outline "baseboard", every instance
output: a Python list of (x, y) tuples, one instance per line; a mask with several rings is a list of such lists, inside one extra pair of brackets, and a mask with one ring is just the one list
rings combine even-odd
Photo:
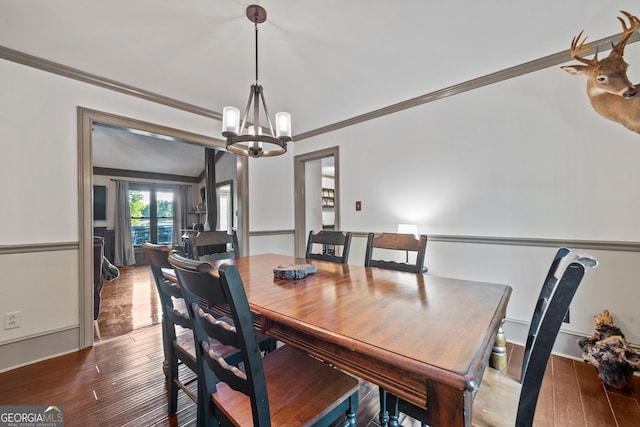
[[(577, 343), (578, 339), (585, 336), (577, 333), (565, 330), (560, 330), (553, 349), (553, 354), (555, 354), (573, 359), (582, 360), (582, 352)], [(528, 323), (506, 318), (504, 328), (506, 335), (507, 341), (516, 344), (524, 346), (528, 332), (529, 326)]]
[(71, 328), (62, 330), (1, 345), (0, 348), (0, 372), (4, 372), (16, 368), (75, 351), (79, 349), (79, 327), (73, 327)]

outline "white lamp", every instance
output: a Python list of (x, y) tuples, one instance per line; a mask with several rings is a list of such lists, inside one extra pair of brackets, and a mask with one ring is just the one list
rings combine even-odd
[[(418, 229), (416, 224), (398, 224), (398, 234), (411, 234), (418, 238)], [(407, 250), (406, 252), (406, 261), (408, 264), (409, 260), (409, 255)]]
[(418, 229), (416, 224), (398, 224), (398, 234), (412, 234), (416, 237), (418, 237)]
[(239, 134), (240, 122), (240, 109), (230, 106), (228, 106), (223, 108), (223, 118), (222, 131), (223, 133), (227, 132), (228, 133)]

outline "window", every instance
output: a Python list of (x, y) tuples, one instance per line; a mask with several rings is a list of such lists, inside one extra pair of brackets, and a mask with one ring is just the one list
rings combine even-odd
[(141, 185), (137, 184), (131, 186), (129, 193), (129, 199), (131, 215), (131, 225), (132, 239), (134, 247), (139, 247), (145, 241), (161, 244), (172, 244), (173, 230), (173, 192), (169, 189), (156, 187), (152, 185)]

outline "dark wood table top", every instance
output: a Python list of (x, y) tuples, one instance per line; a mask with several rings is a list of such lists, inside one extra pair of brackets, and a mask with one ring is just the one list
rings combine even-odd
[[(497, 328), (504, 317), (511, 290), (509, 286), (326, 262), (272, 254), (264, 254), (213, 262), (215, 266), (227, 262), (237, 265), (243, 280), (251, 308), (264, 318), (263, 331), (284, 342), (300, 347), (325, 360), (389, 390), (418, 405), (429, 405), (430, 425), (469, 425), (473, 392), (479, 385), (493, 345)], [(299, 280), (275, 279), (273, 273), (275, 266), (308, 263), (317, 265), (317, 272)]]

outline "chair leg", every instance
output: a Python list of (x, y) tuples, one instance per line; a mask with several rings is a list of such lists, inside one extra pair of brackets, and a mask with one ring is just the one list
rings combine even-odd
[(215, 408), (211, 398), (216, 389), (215, 385), (217, 381), (212, 372), (198, 372), (198, 391), (197, 414), (197, 426), (212, 427), (218, 427), (221, 425), (215, 416)]
[(387, 393), (385, 389), (379, 386), (379, 396), (380, 406), (379, 419), (381, 427), (386, 427), (389, 422), (389, 418), (387, 408)]
[(168, 406), (169, 415), (175, 414), (177, 411), (178, 383), (177, 385), (178, 377), (178, 361), (174, 353), (170, 351), (169, 359), (165, 361), (168, 367), (167, 372), (168, 400), (169, 408)]
[(399, 420), (399, 409), (398, 405), (399, 401), (398, 397), (392, 394), (387, 394), (386, 399), (386, 406), (388, 413), (388, 423), (389, 427), (400, 427)]
[(172, 345), (171, 337), (167, 329), (168, 327), (164, 318), (162, 320), (162, 326), (163, 348), (164, 358), (162, 368), (166, 378), (170, 380), (171, 378), (169, 374), (169, 362), (172, 352), (169, 346)]
[(343, 422), (343, 427), (356, 427), (357, 425), (356, 415), (358, 406), (358, 393), (354, 394), (356, 395), (351, 396), (350, 401), (350, 405), (348, 410), (346, 413), (346, 419), (344, 423)]

